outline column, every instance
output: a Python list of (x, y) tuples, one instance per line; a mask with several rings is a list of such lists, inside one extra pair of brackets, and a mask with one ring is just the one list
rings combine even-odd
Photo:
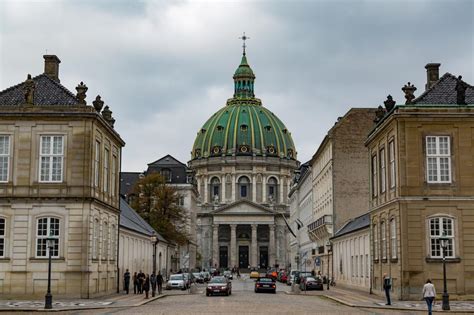
[(232, 183), (231, 185), (232, 189), (231, 198), (231, 202), (235, 202), (236, 200), (236, 180), (235, 175), (232, 175)]
[(229, 268), (232, 268), (237, 265), (236, 256), (237, 258), (237, 248), (236, 233), (236, 229), (237, 225), (235, 224), (231, 224), (230, 227), (230, 263)]
[(219, 266), (219, 255), (218, 236), (218, 231), (219, 225), (217, 224), (213, 224), (213, 228), (212, 251), (212, 267)]
[(258, 265), (257, 258), (257, 229), (258, 225), (256, 224), (252, 224), (251, 227), (251, 235), (252, 239), (251, 244), (251, 261), (250, 263), (252, 267), (256, 267)]
[(226, 176), (224, 173), (221, 178), (221, 203), (225, 203), (226, 201)]
[(273, 224), (269, 225), (269, 263), (270, 267), (273, 267), (275, 263), (275, 226), (276, 225)]
[(283, 183), (285, 179), (285, 177), (280, 177), (280, 180), (278, 184), (279, 184), (279, 202), (277, 203), (282, 204), (287, 202), (284, 202), (283, 195), (284, 185)]
[(257, 189), (256, 182), (256, 176), (254, 175), (252, 175), (252, 184), (251, 182), (252, 188), (252, 201), (256, 203), (256, 190), (257, 192), (256, 187)]
[(266, 192), (267, 184), (266, 180), (267, 181), (266, 177), (263, 174), (262, 177), (262, 201), (264, 204), (267, 200), (267, 194)]
[(203, 201), (204, 203), (208, 203), (209, 201), (208, 185), (207, 176), (203, 176), (202, 179), (204, 183), (204, 196)]

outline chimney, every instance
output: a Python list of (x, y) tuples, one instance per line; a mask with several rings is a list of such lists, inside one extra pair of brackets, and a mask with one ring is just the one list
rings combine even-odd
[(60, 82), (59, 77), (59, 63), (61, 62), (59, 58), (55, 55), (43, 55), (45, 62), (44, 74), (45, 74), (50, 78), (55, 81), (59, 83)]
[(441, 64), (439, 63), (428, 63), (425, 67), (425, 68), (427, 71), (427, 82), (425, 86), (425, 90), (427, 90), (433, 86), (439, 79), (439, 68)]

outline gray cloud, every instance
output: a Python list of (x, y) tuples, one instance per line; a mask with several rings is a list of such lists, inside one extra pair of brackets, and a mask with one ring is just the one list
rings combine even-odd
[(78, 82), (83, 81), (89, 86), (88, 99), (90, 103), (98, 93), (109, 104), (117, 120), (116, 127), (128, 144), (124, 149), (123, 170), (143, 170), (147, 163), (169, 153), (184, 162), (188, 160), (195, 135), (207, 118), (220, 108), (232, 94), (232, 75), (240, 60), (242, 44), (237, 39), (243, 30), (251, 37), (248, 44), (248, 59), (257, 76), (256, 92), (266, 106), (281, 118), (293, 135), (302, 162), (309, 159), (334, 121), (351, 107), (373, 107), (382, 103), (388, 93), (400, 103), (404, 102), (401, 87), (408, 81), (414, 82), (420, 94), (424, 89), (425, 75), (424, 65), (429, 62), (442, 62), (441, 71), (462, 74), (467, 82), (474, 83), (472, 1), (244, 1), (234, 2), (210, 1), (43, 1), (39, 2), (5, 1), (0, 4), (0, 90), (25, 79), (27, 73), (37, 74), (43, 71), (42, 56), (45, 52), (57, 54), (62, 61), (60, 71), (61, 82), (73, 91)]

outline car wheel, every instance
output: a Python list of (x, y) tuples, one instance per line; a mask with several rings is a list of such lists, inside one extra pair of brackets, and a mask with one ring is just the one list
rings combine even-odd
[(231, 289), (229, 292), (229, 295), (233, 294), (232, 293)]
[(210, 296), (211, 295), (207, 292), (206, 291), (206, 296)]

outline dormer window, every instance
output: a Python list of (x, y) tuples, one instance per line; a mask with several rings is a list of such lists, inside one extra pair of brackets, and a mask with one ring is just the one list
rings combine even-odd
[(242, 124), (240, 127), (241, 131), (243, 132), (247, 132), (248, 130), (248, 126), (246, 124)]
[(172, 173), (170, 169), (166, 168), (162, 169), (161, 169), (159, 173), (162, 175), (166, 182), (171, 182), (172, 180)]
[(216, 127), (217, 131), (222, 132), (224, 129), (224, 127), (220, 125), (219, 125)]
[(271, 127), (270, 125), (267, 125), (264, 127), (265, 131), (270, 132), (272, 128)]

